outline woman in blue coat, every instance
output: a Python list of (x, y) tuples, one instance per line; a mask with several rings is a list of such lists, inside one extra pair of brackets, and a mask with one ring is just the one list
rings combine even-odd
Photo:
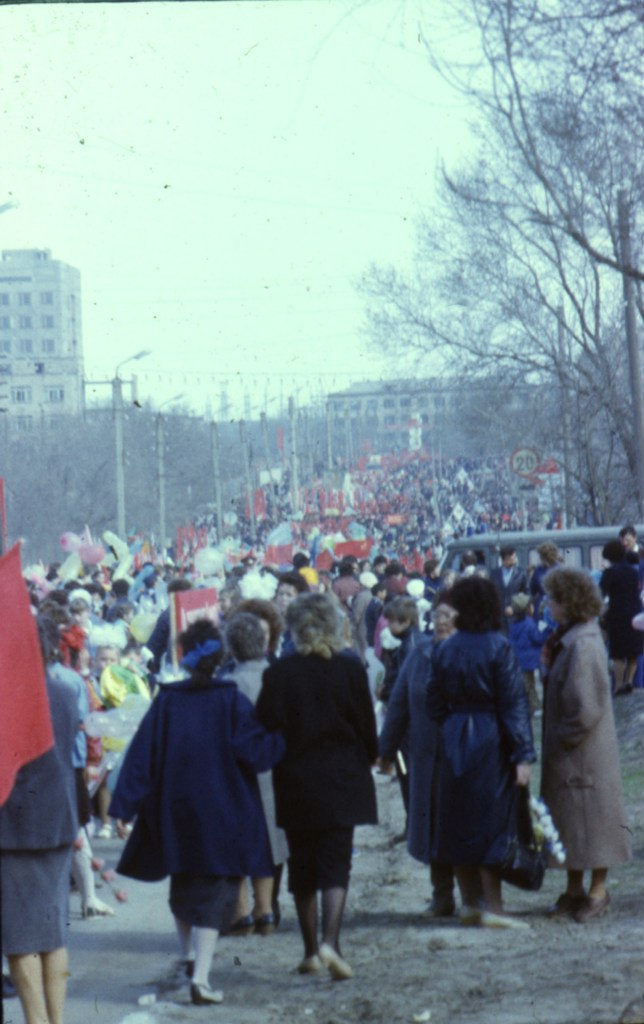
[(454, 878), (451, 866), (433, 862), (430, 850), (430, 839), (433, 789), (435, 785), (439, 738), (438, 726), (427, 716), (426, 693), (431, 671), (432, 652), (437, 645), (453, 633), (455, 613), (449, 592), (442, 592), (432, 613), (433, 637), (422, 637), (403, 662), (388, 702), (384, 725), (379, 738), (380, 766), (385, 767), (394, 761), (398, 750), (405, 749), (409, 776), (409, 805), (407, 847), (410, 855), (424, 864), (429, 864), (433, 895), (430, 912), (433, 917), (451, 916), (455, 909), (453, 890)]
[(267, 733), (255, 717), (253, 706), (232, 680), (211, 678), (222, 659), (223, 647), (219, 632), (210, 621), (202, 620), (193, 623), (180, 637), (184, 667), (192, 672), (189, 679), (162, 687), (134, 737), (124, 761), (110, 807), (121, 836), (127, 835), (127, 822), (137, 818), (117, 869), (121, 874), (150, 882), (171, 876), (170, 899), (188, 975), (192, 978), (191, 997), (194, 1004), (222, 1002), (222, 993), (209, 988), (208, 975), (219, 932), (228, 925), (234, 909), (242, 876), (272, 876), (273, 866), (269, 840), (255, 773), (269, 769), (284, 756), (284, 740), (278, 733)]
[[(498, 594), (492, 581), (474, 576), (456, 581), (451, 594), (457, 613), (457, 632), (441, 644), (433, 659), (433, 670), (427, 692), (428, 712), (441, 728), (440, 776), (436, 826), (432, 855), (438, 863), (453, 864), (463, 899), (462, 921), (496, 927), (511, 927), (523, 924), (503, 913), (499, 868), (516, 829), (516, 786), (527, 786), (530, 775), (529, 763), (535, 760), (528, 703), (521, 673), (508, 639), (501, 633), (501, 610)], [(483, 890), (484, 907), (477, 906), (477, 891)]]

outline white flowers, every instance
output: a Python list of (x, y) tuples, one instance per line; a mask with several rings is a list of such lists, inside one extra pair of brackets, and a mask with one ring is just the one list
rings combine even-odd
[(530, 808), (533, 820), (533, 828), (538, 845), (545, 843), (546, 848), (560, 865), (564, 863), (566, 858), (566, 852), (550, 813), (546, 805), (542, 799), (530, 796)]

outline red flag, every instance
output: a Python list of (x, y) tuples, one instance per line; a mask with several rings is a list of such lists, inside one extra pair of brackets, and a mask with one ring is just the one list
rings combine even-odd
[(338, 560), (346, 556), (354, 556), (360, 560), (368, 558), (374, 542), (372, 538), (354, 541), (344, 541), (335, 545), (334, 552), (335, 558)]
[(27, 588), (21, 573), (20, 549), (17, 543), (0, 561), (0, 620), (2, 627), (0, 634), (0, 704), (2, 711), (0, 718), (0, 806), (4, 803), (10, 794), (17, 773), (21, 767), (49, 750), (54, 743), (45, 678), (45, 674), (35, 620), (32, 614)]
[(281, 565), (291, 562), (293, 554), (293, 544), (286, 545), (268, 545), (265, 552), (264, 561), (264, 565)]

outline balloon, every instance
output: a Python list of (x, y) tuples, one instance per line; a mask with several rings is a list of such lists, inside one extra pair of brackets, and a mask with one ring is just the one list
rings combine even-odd
[(205, 547), (198, 550), (195, 555), (194, 562), (195, 568), (197, 572), (204, 576), (210, 576), (219, 574), (222, 570), (224, 562), (224, 557), (220, 552), (211, 547)]
[(131, 555), (127, 555), (125, 559), (119, 562), (117, 567), (112, 576), (112, 580), (120, 579), (124, 579), (130, 584), (134, 581), (130, 573), (130, 569), (132, 568), (134, 559)]
[(129, 625), (130, 631), (135, 640), (141, 644), (145, 644), (150, 637), (156, 624), (158, 616), (156, 612), (139, 611), (132, 619)]
[(64, 532), (60, 538), (60, 545), (64, 551), (69, 553), (78, 551), (82, 544), (81, 538), (73, 532)]
[(104, 548), (99, 544), (85, 544), (79, 548), (79, 554), (83, 562), (87, 565), (96, 565), (103, 561), (105, 554)]
[(111, 531), (105, 531), (103, 534), (103, 539), (114, 551), (115, 556), (119, 562), (120, 561), (127, 557), (129, 553), (128, 545), (123, 541), (114, 533)]
[(77, 579), (83, 568), (82, 561), (78, 552), (74, 551), (69, 554), (58, 570), (58, 577), (62, 582), (66, 582)]

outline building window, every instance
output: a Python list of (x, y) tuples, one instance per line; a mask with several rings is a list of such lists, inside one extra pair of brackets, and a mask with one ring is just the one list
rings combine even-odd
[(19, 292), (18, 296), (19, 306), (31, 306), (31, 293), (27, 292)]
[(53, 291), (45, 291), (40, 293), (40, 301), (42, 305), (53, 305)]
[(33, 429), (33, 416), (17, 416), (14, 421), (17, 432), (27, 432)]
[(64, 402), (64, 387), (53, 387), (47, 389), (47, 401), (55, 404), (59, 404)]
[(5, 330), (10, 328), (10, 316), (0, 316), (0, 329), (5, 329)]
[(0, 364), (0, 376), (5, 376), (11, 374), (11, 366), (8, 364)]
[(44, 353), (53, 353), (55, 350), (55, 342), (53, 338), (46, 338), (41, 340), (41, 351)]
[(19, 316), (19, 328), (24, 329), (32, 329), (32, 316)]
[(11, 343), (10, 339), (0, 339), (0, 352), (5, 353), (11, 353)]
[(9, 304), (9, 293), (0, 293), (0, 305), (4, 306), (8, 306)]
[(45, 328), (54, 328), (54, 317), (50, 315), (41, 315), (41, 326)]
[(19, 341), (19, 352), (22, 354), (31, 354), (33, 351), (33, 343), (31, 339), (25, 339), (21, 338)]
[(400, 401), (400, 406), (406, 408), (410, 407), (411, 405), (411, 398), (406, 397), (408, 398), (401, 398)]
[(395, 423), (395, 417), (392, 415), (388, 415), (384, 417), (384, 422), (386, 426), (393, 426)]
[(383, 404), (384, 408), (390, 409), (395, 408), (395, 400), (391, 398), (388, 398), (384, 400)]
[(12, 402), (19, 404), (30, 404), (32, 401), (32, 389), (28, 386), (23, 386), (19, 387), (15, 387), (11, 389), (11, 396)]

